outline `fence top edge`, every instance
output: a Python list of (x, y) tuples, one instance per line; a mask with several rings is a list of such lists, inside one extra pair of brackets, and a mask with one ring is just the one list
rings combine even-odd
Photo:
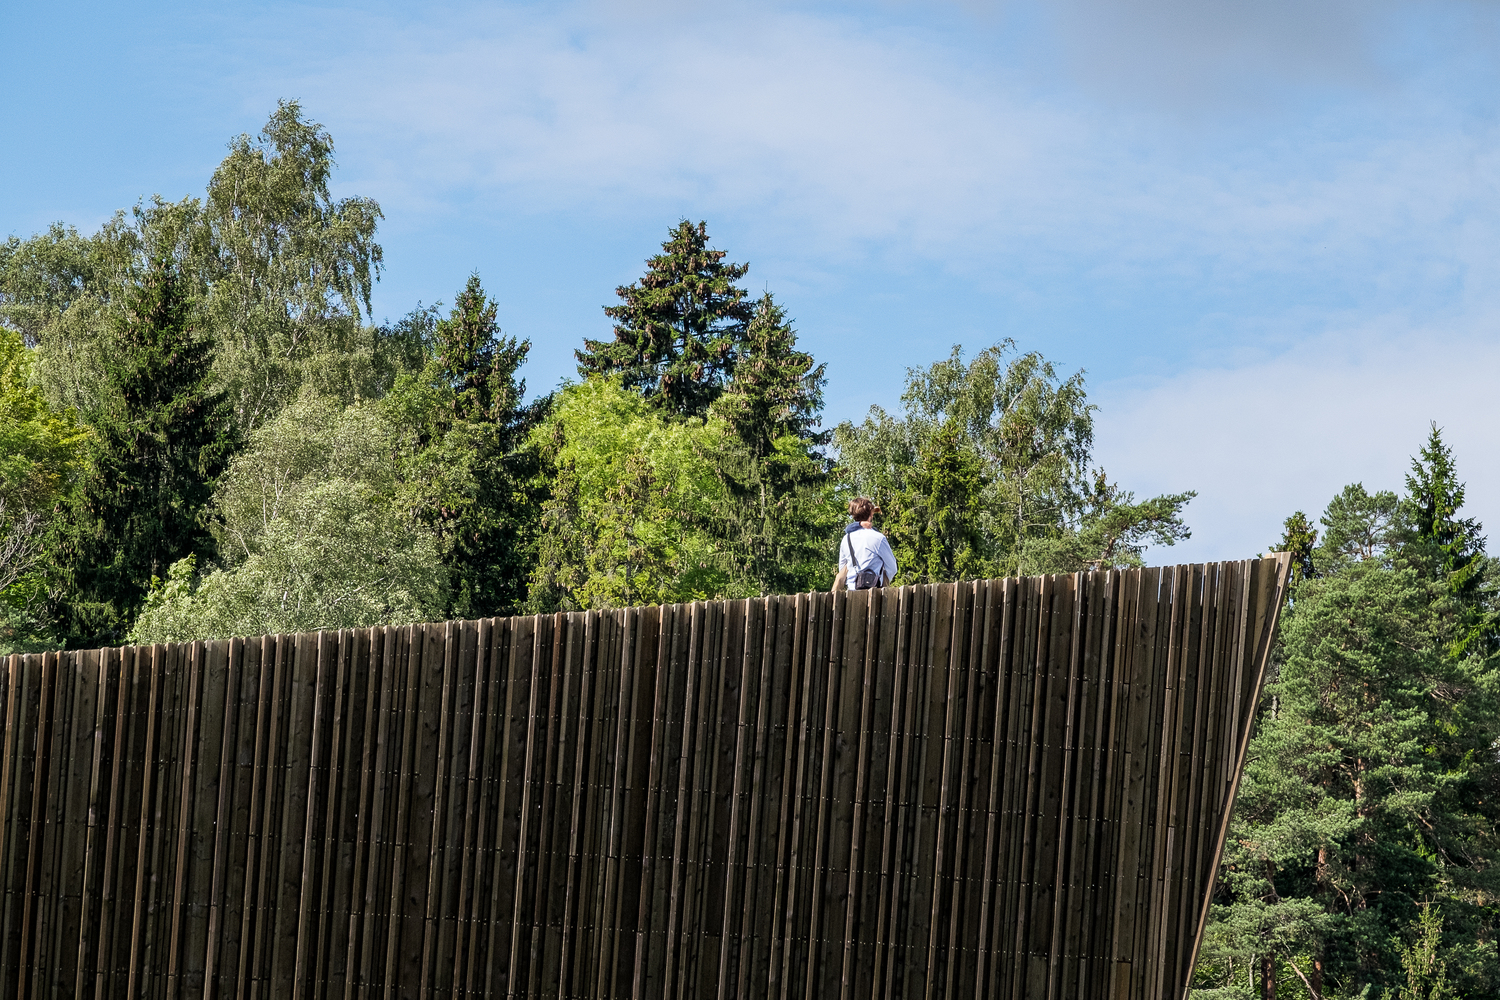
[[(359, 632), (368, 629), (395, 629), (449, 625), (458, 626), (471, 622), (487, 621), (494, 622), (554, 617), (554, 613), (530, 615), (500, 616), (486, 619), (449, 619), (440, 621), (368, 626), (353, 629), (333, 628), (293, 633), (264, 633), (252, 635), (221, 636), (154, 645), (176, 646), (237, 640), (244, 642), (255, 640), (289, 641), (296, 642), (304, 637), (310, 641), (325, 633)], [(1156, 566), (1086, 570), (1071, 573), (989, 578), (953, 581), (966, 584), (983, 583), (1000, 584), (1007, 580), (1016, 581), (1073, 577), (1105, 580), (1111, 574), (1126, 572), (1130, 569), (1163, 571), (1159, 577), (1164, 581), (1169, 579), (1169, 570), (1238, 566), (1248, 568), (1251, 564), (1264, 561), (1288, 562), (1287, 553), (1272, 552), (1246, 559), (1174, 564)], [(756, 598), (727, 598), (710, 601), (684, 602), (673, 604), (631, 606), (627, 608), (587, 609), (609, 614), (647, 608), (686, 608), (692, 604), (711, 605), (726, 605), (745, 600), (762, 600), (768, 597), (795, 597), (800, 595), (763, 595)], [(121, 650), (150, 649), (153, 644), (128, 644), (120, 646), (46, 651), (51, 653), (72, 655), (94, 653), (104, 650)], [(897, 595), (914, 592), (926, 584), (910, 584), (900, 587), (885, 588)], [(1, 664), (13, 657), (45, 654), (15, 653), (0, 657)], [(810, 596), (826, 593), (822, 591), (807, 592)]]

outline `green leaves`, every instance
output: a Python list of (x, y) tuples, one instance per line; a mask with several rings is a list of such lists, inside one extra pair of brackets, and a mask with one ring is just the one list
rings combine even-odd
[(210, 521), (219, 557), (217, 566), (203, 560), (173, 564), (164, 584), (156, 581), (132, 633), (134, 641), (162, 641), (415, 622), (442, 617), (448, 593), (438, 538), (419, 515), (423, 493), (403, 478), (400, 426), (391, 423), (378, 402), (339, 406), (338, 402), (307, 393), (253, 434), (249, 446), (235, 458), (217, 484)]
[(796, 335), (783, 309), (768, 291), (759, 301), (728, 385), (709, 410), (706, 459), (712, 464), (722, 488), (722, 503), (703, 523), (704, 531), (722, 545), (730, 573), (745, 590), (762, 595), (812, 589), (821, 585), (828, 571), (827, 539), (837, 531), (839, 516), (831, 495), (827, 464), (817, 449), (828, 437), (818, 430), (826, 368), (796, 346)]
[(552, 412), (532, 433), (532, 443), (557, 478), (542, 514), (538, 561), (532, 576), (529, 603), (537, 611), (584, 609), (668, 602), (724, 595), (728, 579), (722, 553), (701, 528), (724, 502), (721, 484), (707, 456), (713, 453), (713, 434), (698, 421), (671, 421), (639, 395), (624, 388), (618, 379), (595, 378), (561, 389)]
[(193, 311), (173, 262), (157, 260), (141, 285), (128, 296), (102, 355), (102, 399), (91, 417), (92, 431), (78, 488), (68, 496), (51, 528), (49, 577), (60, 599), (57, 610), (70, 645), (102, 645), (120, 641), (144, 598), (147, 581), (187, 554), (208, 551), (209, 539), (199, 517), (210, 495), (210, 484), (223, 467), (233, 442), (231, 417), (208, 381), (213, 347), (192, 325)]
[(924, 369), (909, 369), (902, 418), (874, 406), (863, 424), (843, 423), (833, 433), (843, 491), (872, 497), (884, 508), (906, 583), (1138, 564), (1147, 543), (1170, 544), (1189, 535), (1180, 513), (1195, 493), (1169, 494), (1141, 502), (1106, 479), (1100, 469), (1089, 475), (1095, 407), (1087, 402), (1082, 371), (1065, 378), (1037, 352), (1017, 354), (1011, 340), (982, 350), (966, 363), (958, 346), (949, 358)]
[(1492, 995), (1500, 982), (1493, 900), (1499, 895), (1500, 763), (1500, 661), (1486, 643), (1456, 642), (1492, 614), (1483, 556), (1474, 559), (1477, 586), (1460, 587), (1448, 561), (1473, 551), (1480, 525), (1458, 515), (1463, 494), (1449, 453), (1435, 429), (1415, 463), (1405, 499), (1352, 484), (1335, 496), (1320, 519), (1323, 543), (1303, 512), (1288, 518), (1284, 543), (1303, 572), (1281, 626), (1276, 679), (1268, 686), (1237, 804), (1203, 966), (1220, 974), (1256, 954), (1284, 973), (1316, 961), (1324, 996), (1384, 995), (1410, 997)]

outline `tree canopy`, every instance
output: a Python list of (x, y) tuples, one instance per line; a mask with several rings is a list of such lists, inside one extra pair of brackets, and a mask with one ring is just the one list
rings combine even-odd
[(646, 274), (638, 281), (616, 289), (621, 304), (604, 308), (605, 314), (614, 321), (614, 341), (587, 339), (577, 354), (579, 376), (619, 374), (622, 386), (638, 392), (677, 415), (702, 417), (727, 384), (741, 353), (742, 340), (754, 312), (745, 290), (734, 284), (745, 276), (749, 265), (725, 263), (726, 252), (709, 248), (706, 223), (682, 221), (672, 230), (660, 253), (648, 259)]
[(1483, 554), (1478, 521), (1460, 516), (1463, 493), (1452, 455), (1435, 426), (1414, 461), (1404, 497), (1352, 483), (1331, 500), (1320, 520), (1322, 538), (1301, 511), (1289, 518), (1280, 547), (1291, 552), (1300, 571), (1283, 622), (1272, 678), (1250, 748), (1199, 983), (1245, 984), (1245, 995), (1274, 996), (1291, 986), (1316, 996), (1446, 997), (1491, 995), (1500, 987), (1499, 934), (1493, 901), (1500, 892), (1497, 825), (1500, 821), (1500, 660), (1495, 654), (1493, 563)]

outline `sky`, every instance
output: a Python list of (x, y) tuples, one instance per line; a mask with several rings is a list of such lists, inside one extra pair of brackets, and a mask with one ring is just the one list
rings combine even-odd
[(1345, 483), (1397, 490), (1432, 421), (1441, 426), (1468, 487), (1468, 512), (1500, 532), (1500, 422), (1491, 415), (1500, 362), (1500, 6), (1457, 0), (1103, 0), (797, 3), (590, 2), (141, 5), (0, 0), (0, 235), (26, 236), (60, 220), (88, 232), (141, 197), (201, 194), (233, 135), (257, 132), (280, 99), (296, 99), (336, 142), (335, 195), (376, 198), (386, 266), (374, 296), (376, 319), (397, 319), (419, 303), (448, 302), (474, 271), (497, 300), (502, 327), (533, 342), (528, 387), (544, 392), (574, 373), (573, 348), (610, 330), (602, 312), (681, 218), (707, 221), (712, 244), (750, 267), (746, 287), (773, 291), (795, 320), (801, 344), (828, 365), (826, 424), (860, 419), (872, 404), (896, 410), (907, 369), (1008, 338), (1085, 377), (1097, 412), (1095, 460), (1137, 496), (1193, 489), (1192, 539), (1147, 555), (1152, 563), (1241, 558), (1269, 549), (1293, 509), (1316, 516)]

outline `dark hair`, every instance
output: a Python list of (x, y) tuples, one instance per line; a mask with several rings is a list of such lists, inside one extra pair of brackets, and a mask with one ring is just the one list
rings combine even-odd
[(858, 497), (849, 502), (848, 509), (850, 517), (855, 521), (862, 522), (872, 518), (877, 509), (875, 505), (870, 499), (863, 497)]

